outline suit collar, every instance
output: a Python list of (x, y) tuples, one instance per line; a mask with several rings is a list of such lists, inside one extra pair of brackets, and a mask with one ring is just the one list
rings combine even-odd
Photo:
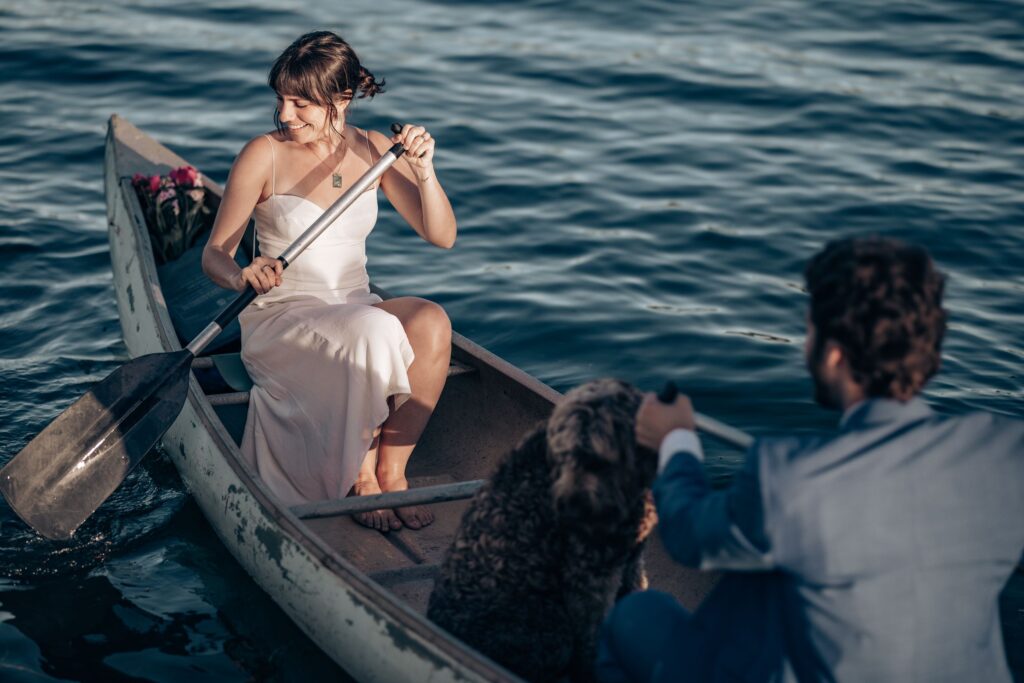
[(884, 398), (873, 398), (862, 401), (849, 408), (843, 415), (839, 424), (841, 430), (852, 430), (878, 426), (889, 423), (905, 423), (928, 417), (933, 414), (931, 409), (924, 400), (916, 396), (907, 402)]

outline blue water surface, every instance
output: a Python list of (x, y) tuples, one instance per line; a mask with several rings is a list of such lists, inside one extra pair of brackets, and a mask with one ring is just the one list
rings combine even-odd
[[(0, 349), (0, 462), (8, 459), (94, 382), (125, 361), (108, 257), (101, 168), (106, 120), (116, 111), (222, 182), (243, 142), (271, 128), (274, 99), (264, 80), (274, 57), (301, 32), (325, 27), (343, 34), (387, 87), (385, 95), (355, 107), (352, 122), (384, 131), (392, 120), (422, 123), (439, 139), (436, 164), (460, 220), (459, 244), (447, 253), (427, 246), (388, 209), (368, 243), (370, 275), (392, 293), (425, 296), (444, 304), (457, 330), (561, 391), (598, 376), (615, 375), (650, 389), (673, 377), (692, 395), (699, 410), (753, 433), (830, 428), (837, 418), (813, 405), (803, 363), (803, 263), (829, 239), (874, 232), (926, 243), (947, 275), (951, 322), (942, 369), (926, 396), (942, 412), (978, 409), (1021, 416), (1024, 372), (1024, 3), (991, 1), (808, 3), (774, 0), (755, 3), (705, 0), (450, 2), (308, 0), (304, 3), (25, 0), (0, 3)], [(340, 674), (245, 575), (215, 539), (166, 459), (150, 458), (68, 545), (42, 541), (0, 508), (0, 679), (15, 681), (311, 680)], [(1004, 596), (1003, 615), (1012, 666), (1024, 681), (1024, 579), (1019, 573)], [(716, 481), (725, 482), (741, 455), (712, 446), (710, 469)]]

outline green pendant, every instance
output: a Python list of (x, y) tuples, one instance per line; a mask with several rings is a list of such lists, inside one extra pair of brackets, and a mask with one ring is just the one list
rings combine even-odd
[(340, 188), (342, 185), (342, 176), (338, 173), (334, 173), (332, 176), (332, 184), (334, 188)]

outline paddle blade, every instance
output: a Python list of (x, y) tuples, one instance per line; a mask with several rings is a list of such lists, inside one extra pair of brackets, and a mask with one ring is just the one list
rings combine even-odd
[(120, 367), (94, 386), (52, 422), (19, 452), (0, 472), (0, 492), (19, 517), (44, 537), (64, 541), (114, 492), (131, 470), (163, 435), (179, 413), (187, 395), (189, 371), (193, 354), (187, 350), (141, 356)]

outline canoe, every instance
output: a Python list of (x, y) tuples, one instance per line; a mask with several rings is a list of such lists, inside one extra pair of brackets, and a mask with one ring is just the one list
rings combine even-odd
[[(361, 681), (515, 681), (519, 678), (425, 619), (426, 606), (436, 572), (468, 502), (457, 500), (433, 504), (436, 522), (423, 530), (381, 533), (361, 527), (346, 515), (309, 516), (278, 501), (241, 457), (238, 445), (246, 417), (248, 380), (238, 360), (239, 342), (230, 328), (194, 362), (186, 405), (161, 442), (215, 534), (252, 578), (318, 646), (352, 676)], [(198, 255), (205, 238), (174, 262), (157, 265), (141, 205), (131, 184), (133, 174), (163, 174), (187, 162), (116, 114), (109, 121), (105, 155), (105, 189), (114, 284), (125, 343), (132, 356), (178, 350), (236, 294), (217, 289), (200, 273)], [(456, 333), (453, 337), (452, 364), (444, 391), (407, 472), (414, 488), (487, 478), (500, 458), (538, 421), (547, 417), (560, 394), (533, 377)], [(687, 606), (694, 606), (712, 586), (714, 578), (674, 565), (655, 539), (648, 551), (647, 564), (652, 587), (673, 593)], [(223, 188), (204, 175), (210, 206), (217, 207)]]

